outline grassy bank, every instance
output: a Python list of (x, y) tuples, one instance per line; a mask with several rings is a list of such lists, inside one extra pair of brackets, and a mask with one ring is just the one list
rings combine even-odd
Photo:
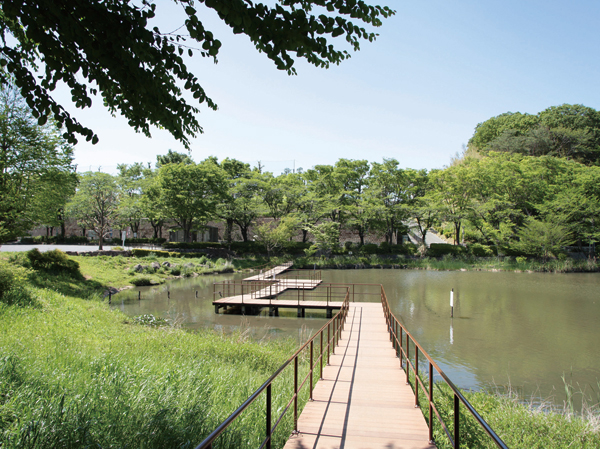
[[(58, 272), (52, 272), (52, 289), (69, 296), (86, 297), (95, 293), (101, 293), (110, 288), (118, 289), (128, 286), (158, 285), (179, 278), (250, 270), (254, 267), (264, 265), (267, 261), (262, 258), (249, 257), (244, 259), (227, 260), (222, 258), (212, 259), (202, 255), (183, 259), (174, 257), (162, 257), (154, 252), (144, 257), (102, 256), (67, 256), (78, 264), (80, 276)], [(26, 254), (27, 253), (4, 253), (0, 255), (0, 260), (5, 260), (11, 263), (31, 268), (31, 263)], [(46, 274), (33, 271), (29, 277), (30, 282), (34, 287), (44, 288), (49, 286), (46, 278)]]
[[(479, 392), (469, 392), (464, 395), (478, 412), (510, 448), (532, 449), (595, 448), (600, 447), (600, 418), (598, 414), (578, 415), (566, 412), (544, 409), (539, 406), (522, 404), (516, 396), (504, 396), (493, 393)], [(493, 441), (468, 413), (465, 407), (461, 405), (461, 447), (484, 448), (492, 449), (497, 447)], [(450, 389), (438, 386), (433, 394), (438, 396), (435, 402), (441, 406), (445, 421), (453, 432), (453, 414), (448, 410), (452, 410), (453, 397), (450, 393)], [(434, 439), (438, 448), (452, 448), (436, 418)]]
[[(567, 448), (580, 449), (600, 447), (600, 411), (597, 405), (593, 408), (585, 408), (582, 414), (576, 414), (567, 406), (563, 411), (545, 404), (535, 404), (527, 403), (514, 392), (490, 391), (467, 392), (463, 391), (463, 395), (509, 448), (520, 449), (562, 449)], [(460, 409), (460, 448), (497, 449), (496, 445), (491, 438), (468, 411), (461, 402)], [(434, 403), (449, 431), (454, 434), (453, 392), (448, 385), (441, 381), (434, 383)], [(439, 449), (449, 449), (453, 447), (434, 413), (434, 442)], [(429, 414), (427, 398), (420, 389), (420, 408), (427, 422), (429, 418)], [(411, 370), (409, 374), (409, 381), (413, 391), (415, 387), (414, 376)], [(424, 383), (428, 384), (428, 378), (420, 378)]]
[[(45, 272), (29, 272), (29, 281), (23, 282), (1, 298), (0, 305), (0, 448), (88, 447), (193, 448), (234, 410), (292, 354), (296, 347), (296, 341), (279, 340), (262, 344), (246, 341), (242, 334), (226, 336), (210, 331), (190, 333), (168, 325), (160, 327), (145, 326), (115, 310), (110, 310), (98, 293), (109, 283), (120, 287), (129, 277), (119, 277), (126, 268), (115, 260), (89, 259), (90, 266), (82, 263), (82, 276)], [(214, 447), (257, 447), (264, 436), (264, 399), (259, 399)], [(291, 396), (292, 373), (289, 369), (273, 386), (274, 410), (282, 409)], [(291, 416), (287, 416), (275, 438), (275, 447), (281, 447), (291, 431)], [(16, 296), (16, 290), (23, 299), (7, 306), (6, 301)], [(71, 296), (58, 292), (56, 287), (72, 291)], [(84, 279), (90, 269), (93, 279)]]

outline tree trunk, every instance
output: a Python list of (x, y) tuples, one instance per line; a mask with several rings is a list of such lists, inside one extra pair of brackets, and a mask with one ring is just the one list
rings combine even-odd
[(103, 232), (99, 232), (99, 251), (102, 251), (103, 249), (103, 238), (104, 240), (103, 234), (104, 234)]
[(242, 226), (238, 224), (239, 225), (243, 240), (245, 242), (249, 241), (248, 240), (248, 227), (246, 226)]
[(138, 237), (140, 237), (139, 235), (140, 221), (138, 220), (134, 220), (136, 221), (131, 221), (130, 224), (132, 232), (138, 235)]
[(232, 237), (233, 219), (228, 218), (227, 221), (225, 233), (225, 240), (228, 242), (226, 243), (231, 243), (232, 239)]
[(308, 230), (304, 229), (302, 229), (302, 243), (306, 243), (307, 239)]
[(460, 240), (460, 234), (461, 224), (460, 222), (456, 222), (454, 223), (455, 227), (455, 240), (454, 244), (457, 245), (459, 244)]

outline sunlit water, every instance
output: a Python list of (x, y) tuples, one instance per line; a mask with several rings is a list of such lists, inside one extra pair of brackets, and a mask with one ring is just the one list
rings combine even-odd
[[(392, 309), (426, 350), (457, 385), (468, 390), (510, 385), (524, 400), (531, 397), (549, 399), (560, 407), (565, 399), (563, 377), (578, 391), (585, 390), (593, 401), (598, 402), (600, 374), (600, 274), (568, 274), (395, 270), (326, 270), (322, 272), (324, 282), (349, 283), (383, 283)], [(296, 310), (281, 311), (281, 317), (269, 317), (265, 312), (258, 316), (243, 317), (231, 314), (216, 314), (212, 305), (213, 283), (229, 279), (241, 279), (249, 274), (206, 276), (176, 281), (167, 285), (124, 292), (114, 297), (113, 304), (129, 315), (151, 314), (180, 320), (190, 329), (209, 328), (229, 333), (242, 330), (259, 339), (293, 335), (301, 339), (320, 328), (326, 321), (323, 313), (308, 314), (306, 318), (296, 318)], [(450, 318), (450, 291), (454, 288), (454, 318)], [(361, 300), (378, 301), (378, 297), (372, 296)], [(142, 301), (137, 300), (138, 290), (142, 291)], [(171, 290), (171, 299), (167, 299), (167, 289)]]

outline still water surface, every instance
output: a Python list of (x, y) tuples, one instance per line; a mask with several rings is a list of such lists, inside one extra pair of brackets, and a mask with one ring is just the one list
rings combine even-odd
[[(562, 376), (578, 390), (585, 390), (597, 403), (600, 377), (600, 274), (569, 274), (394, 270), (323, 270), (322, 275), (324, 282), (347, 283), (383, 283), (392, 309), (426, 350), (459, 387), (473, 389), (510, 385), (526, 399), (533, 396), (551, 400), (560, 407), (565, 399)], [(182, 319), (188, 328), (212, 328), (226, 332), (246, 329), (257, 339), (288, 335), (304, 338), (308, 333), (318, 330), (326, 321), (323, 314), (316, 313), (304, 319), (295, 318), (295, 311), (282, 312), (282, 317), (255, 316), (243, 318), (237, 315), (215, 314), (212, 304), (212, 283), (228, 279), (241, 279), (248, 274), (193, 277), (158, 287), (138, 289), (116, 295), (113, 303), (129, 315), (151, 314)], [(449, 293), (453, 287), (455, 294), (454, 319), (450, 318)], [(142, 301), (137, 301), (137, 290), (142, 290)], [(171, 290), (171, 300), (167, 299), (166, 288)]]

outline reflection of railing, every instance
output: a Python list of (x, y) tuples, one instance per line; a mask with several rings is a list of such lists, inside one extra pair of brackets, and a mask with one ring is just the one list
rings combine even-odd
[[(298, 401), (299, 393), (309, 380), (309, 396), (312, 401), (313, 385), (314, 387), (313, 371), (319, 365), (319, 377), (322, 378), (324, 356), (328, 365), (330, 353), (334, 352), (344, 326), (349, 307), (349, 289), (346, 287), (346, 293), (343, 301), (343, 305), (339, 312), (330, 320), (312, 337), (236, 410), (211, 433), (196, 449), (212, 448), (213, 443), (261, 394), (266, 393), (266, 436), (259, 447), (270, 449), (272, 436), (287, 412), (293, 405), (294, 421), (294, 430), (298, 431)], [(294, 393), (280, 415), (273, 424), (272, 413), (272, 383), (293, 363), (294, 369)], [(299, 359), (307, 349), (309, 353), (309, 373), (301, 380), (298, 374)], [(318, 356), (315, 361), (314, 343), (319, 339), (319, 349)], [(327, 332), (327, 339), (324, 347), (324, 333)]]
[[(426, 395), (429, 404), (428, 411), (429, 440), (433, 442), (433, 416), (434, 412), (454, 449), (460, 447), (460, 403), (462, 402), (467, 411), (473, 416), (479, 425), (491, 438), (498, 447), (507, 449), (507, 446), (479, 414), (440, 368), (399, 321), (391, 311), (387, 299), (383, 286), (381, 286), (381, 300), (391, 341), (400, 359), (400, 365), (406, 371), (406, 382), (409, 383), (409, 368), (415, 378), (413, 388), (415, 396), (415, 406), (419, 406), (419, 388)], [(433, 393), (433, 386), (434, 368), (452, 391), (454, 397), (453, 418), (453, 434), (442, 418), (434, 402)], [(429, 368), (428, 387), (426, 387), (419, 373), (419, 352), (427, 359)], [(414, 349), (414, 365), (410, 358), (410, 343)], [(403, 345), (404, 335), (406, 340)]]

